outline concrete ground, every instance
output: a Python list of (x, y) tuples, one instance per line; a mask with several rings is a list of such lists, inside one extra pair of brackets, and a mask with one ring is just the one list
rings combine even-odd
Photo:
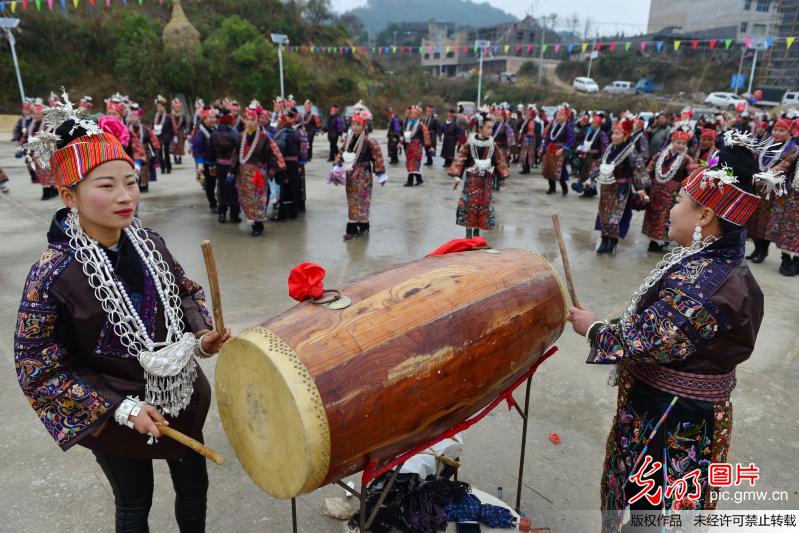
[[(262, 238), (250, 238), (247, 225), (220, 224), (210, 215), (188, 159), (170, 175), (159, 177), (141, 201), (143, 223), (158, 230), (191, 277), (208, 286), (199, 244), (204, 238), (212, 240), (219, 268), (226, 321), (236, 332), (261, 322), (294, 304), (287, 294), (287, 274), (301, 261), (319, 262), (327, 271), (326, 286), (334, 287), (386, 267), (419, 258), (446, 241), (463, 236), (463, 229), (453, 224), (457, 198), (438, 158), (433, 168), (425, 167), (424, 186), (404, 189), (404, 166), (389, 167), (390, 182), (384, 187), (374, 186), (371, 236), (345, 243), (341, 240), (346, 220), (345, 190), (326, 184), (325, 139), (316, 139), (316, 157), (308, 169), (308, 212), (295, 221), (268, 224)], [(3, 428), (0, 437), (0, 530), (17, 532), (50, 531), (68, 532), (113, 531), (113, 501), (109, 485), (88, 450), (77, 447), (64, 455), (50, 438), (22, 396), (15, 379), (12, 342), (17, 306), (26, 274), (46, 246), (45, 233), (60, 200), (40, 201), (40, 187), (32, 185), (20, 159), (14, 159), (12, 145), (1, 143), (0, 165), (11, 176), (11, 193), (0, 196), (0, 356), (3, 362), (0, 382)], [(596, 531), (598, 526), (599, 481), (606, 439), (614, 410), (616, 389), (606, 385), (608, 368), (586, 365), (587, 343), (568, 328), (558, 342), (560, 351), (540, 368), (533, 382), (522, 506), (536, 527), (549, 527), (556, 532)], [(761, 468), (759, 490), (788, 490), (788, 502), (721, 503), (721, 509), (799, 509), (796, 457), (799, 453), (795, 395), (799, 381), (799, 344), (795, 308), (799, 293), (799, 280), (777, 275), (779, 253), (773, 250), (765, 263), (753, 269), (766, 297), (766, 315), (755, 352), (739, 369), (735, 402), (735, 429), (729, 461), (755, 464)], [(594, 255), (596, 200), (544, 195), (545, 185), (540, 175), (518, 176), (516, 167), (505, 188), (497, 196), (497, 228), (486, 236), (495, 248), (525, 247), (560, 265), (549, 214), (559, 212), (580, 300), (603, 316), (617, 316), (638, 284), (660, 258), (646, 252), (647, 239), (640, 234), (641, 214), (635, 214), (632, 232), (612, 257)], [(208, 531), (290, 531), (290, 502), (272, 499), (254, 485), (238, 463), (226, 439), (214, 405), (205, 426), (206, 442), (227, 457), (225, 466), (209, 465), (210, 482)], [(490, 493), (503, 486), (506, 501), (514, 502), (522, 420), (502, 406), (466, 433), (461, 478)], [(298, 499), (300, 531), (341, 531), (341, 524), (320, 514), (322, 498), (341, 495), (343, 490), (333, 485)], [(157, 464), (155, 498), (151, 518), (152, 531), (177, 531), (172, 512), (173, 495), (166, 464)], [(213, 381), (214, 359), (201, 364)], [(561, 445), (552, 445), (546, 434), (560, 433)], [(522, 388), (515, 396), (523, 401)]]

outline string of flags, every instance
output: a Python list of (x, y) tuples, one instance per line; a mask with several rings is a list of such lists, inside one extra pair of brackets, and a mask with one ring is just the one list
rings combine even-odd
[[(17, 12), (18, 9), (25, 11), (32, 7), (41, 12), (45, 4), (49, 12), (54, 10), (55, 0), (8, 0), (6, 1), (0, 1), (0, 12), (8, 8), (12, 14)], [(95, 7), (98, 1), (107, 7), (111, 6), (112, 0), (83, 0), (88, 3), (91, 8)], [(67, 0), (59, 0), (60, 6), (63, 11), (67, 11), (68, 5)], [(81, 0), (70, 0), (74, 8), (78, 10)], [(120, 3), (124, 5), (128, 4), (128, 0), (119, 0)], [(135, 0), (139, 5), (143, 5), (144, 0)], [(163, 0), (158, 0), (159, 4), (163, 5)]]
[[(604, 51), (613, 53), (621, 49), (628, 53), (634, 47), (642, 52), (652, 48), (659, 52), (672, 48), (675, 52), (685, 45), (695, 50), (700, 47), (712, 49), (727, 50), (736, 42), (733, 38), (724, 39), (674, 39), (667, 48), (665, 40), (583, 42), (579, 43), (509, 44), (482, 47), (483, 53), (504, 54), (512, 53), (520, 55), (552, 51), (557, 54), (564, 48), (570, 55), (577, 50), (585, 54), (590, 49), (597, 52)], [(292, 52), (324, 54), (415, 54), (425, 54), (459, 52), (477, 54), (481, 49), (474, 45), (425, 45), (416, 47), (400, 46), (365, 47), (325, 46), (287, 46), (286, 50)], [(45, 4), (48, 10), (53, 11), (55, 0), (1, 0), (0, 11), (8, 9), (15, 14), (19, 8), (24, 11), (32, 7), (41, 12)], [(751, 38), (745, 39), (744, 47), (767, 49), (784, 42), (786, 49), (790, 49), (796, 40), (796, 36), (775, 38), (771, 37), (755, 40)], [(113, 0), (83, 0), (93, 8), (100, 2), (109, 8)], [(59, 0), (61, 9), (67, 11), (68, 0)], [(78, 10), (81, 0), (71, 0), (73, 7)], [(130, 0), (114, 0), (124, 5), (128, 4)], [(136, 2), (143, 6), (144, 0), (131, 0)], [(159, 4), (163, 4), (163, 0), (158, 0)]]
[[(622, 50), (627, 52), (634, 48), (643, 52), (649, 50), (660, 52), (669, 49), (676, 51), (686, 47), (695, 50), (699, 48), (715, 50), (727, 50), (735, 43), (735, 39), (708, 39), (674, 40), (669, 43), (663, 40), (653, 41), (611, 41), (574, 43), (514, 44), (494, 45), (483, 47), (469, 44), (463, 45), (384, 46), (376, 47), (314, 46), (289, 46), (284, 49), (290, 52), (325, 54), (373, 54), (382, 55), (413, 54), (470, 53), (476, 55), (480, 50), (484, 54), (501, 54), (530, 55), (552, 51), (557, 54), (564, 50), (569, 54), (579, 51), (585, 53), (590, 50), (599, 52), (603, 51), (612, 53)], [(748, 38), (743, 42), (746, 49), (753, 48), (767, 49), (781, 42), (790, 50), (797, 37), (773, 38), (769, 37), (758, 41)]]

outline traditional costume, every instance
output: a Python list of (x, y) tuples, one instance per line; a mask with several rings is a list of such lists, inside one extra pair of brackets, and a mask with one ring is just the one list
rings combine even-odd
[(173, 131), (173, 137), (171, 141), (170, 151), (174, 158), (175, 164), (182, 164), (182, 158), (185, 154), (185, 144), (187, 136), (187, 132), (190, 128), (189, 119), (183, 111), (181, 100), (177, 98), (172, 100), (171, 107), (172, 108), (171, 119)]
[[(618, 390), (617, 411), (609, 434), (601, 486), (601, 504), (604, 532), (619, 532), (624, 511), (628, 504), (633, 514), (645, 512), (670, 515), (679, 511), (714, 510), (718, 489), (708, 483), (709, 464), (726, 462), (732, 428), (732, 406), (729, 397), (736, 383), (735, 368), (752, 355), (763, 316), (763, 294), (743, 259), (746, 236), (744, 226), (760, 199), (748, 190), (756, 167), (751, 152), (741, 146), (721, 150), (721, 165), (711, 169), (699, 168), (682, 184), (687, 194), (699, 204), (712, 210), (726, 225), (722, 236), (702, 238), (702, 228), (697, 226), (691, 247), (680, 247), (669, 253), (643, 282), (619, 319), (593, 323), (585, 334), (590, 344), (589, 364), (616, 364)], [(697, 530), (693, 518), (683, 516), (682, 525), (687, 530)], [(663, 490), (685, 479), (685, 492)], [(642, 491), (653, 497), (637, 499)]]
[(33, 119), (25, 131), (22, 144), (25, 148), (28, 155), (26, 158), (26, 164), (33, 180), (42, 186), (42, 195), (41, 200), (47, 200), (58, 196), (58, 192), (52, 172), (46, 166), (36, 162), (34, 158), (30, 157), (30, 152), (27, 146), (34, 137), (42, 133), (44, 124), (43, 123), (44, 114), (47, 108), (42, 105), (34, 105), (33, 112)]
[(158, 137), (160, 142), (160, 148), (158, 155), (161, 173), (171, 174), (171, 159), (170, 150), (174, 135), (174, 126), (171, 114), (167, 111), (167, 99), (159, 94), (155, 99), (156, 111), (153, 121), (153, 130)]
[(406, 168), (408, 175), (405, 187), (410, 187), (414, 185), (414, 176), (416, 179), (415, 185), (421, 185), (423, 182), (421, 171), (421, 162), (424, 152), (431, 150), (432, 142), (430, 133), (426, 125), (419, 118), (422, 109), (417, 106), (412, 106), (408, 116), (403, 125), (403, 145), (406, 158)]
[(505, 161), (509, 163), (511, 159), (511, 149), (516, 143), (514, 129), (509, 122), (509, 115), (506, 110), (502, 110), (497, 113), (498, 117), (494, 125), (492, 135), (498, 147), (502, 150)]
[(351, 133), (347, 136), (328, 179), (328, 181), (337, 185), (345, 183), (348, 208), (348, 220), (343, 240), (349, 240), (369, 232), (370, 228), (369, 217), (373, 185), (373, 176), (377, 175), (378, 181), (382, 186), (388, 179), (385, 170), (384, 160), (380, 146), (376, 140), (369, 137), (365, 127), (372, 116), (367, 112), (355, 113), (352, 120), (363, 125), (364, 129), (359, 135)]
[[(758, 165), (760, 171), (765, 172), (774, 167), (790, 155), (799, 150), (799, 146), (790, 137), (790, 122), (786, 119), (780, 119), (775, 122), (773, 129), (785, 130), (778, 140), (774, 138), (774, 133), (759, 146)], [(773, 199), (764, 199), (757, 211), (750, 219), (747, 226), (748, 232), (748, 237), (754, 241), (755, 249), (746, 259), (751, 259), (753, 263), (762, 263), (767, 256), (771, 241), (768, 239), (767, 232), (769, 220), (772, 211)]]
[(536, 119), (536, 110), (534, 106), (527, 107), (526, 117), (522, 123), (518, 131), (518, 135), (520, 146), (520, 151), (519, 160), (522, 166), (521, 174), (530, 174), (532, 167), (536, 165), (536, 144), (541, 132), (541, 128), (540, 124)]
[(236, 177), (233, 167), (237, 152), (240, 146), (240, 135), (234, 127), (235, 119), (229, 109), (223, 108), (218, 116), (219, 123), (216, 129), (211, 133), (210, 142), (209, 159), (215, 167), (217, 206), (219, 223), (226, 223), (228, 210), (230, 213), (230, 221), (236, 224), (241, 223), (239, 200), (236, 185)]
[(503, 153), (492, 138), (485, 139), (473, 133), (468, 138), (467, 142), (461, 146), (455, 159), (448, 171), (449, 175), (456, 178), (455, 188), (463, 179), (463, 187), (456, 211), (456, 224), (466, 227), (466, 238), (479, 235), (480, 230), (492, 230), (495, 224), (495, 210), (493, 198), (493, 182), (504, 180), (509, 174), (509, 169)]
[[(264, 228), (263, 222), (267, 219), (267, 209), (269, 201), (269, 190), (268, 181), (286, 168), (286, 164), (278, 147), (272, 139), (260, 128), (252, 132), (247, 130), (241, 136), (240, 145), (235, 164), (236, 184), (239, 196), (239, 203), (246, 217), (253, 222), (252, 231), (253, 236), (262, 235)], [(246, 114), (258, 117), (258, 111), (249, 107)]]
[(194, 158), (198, 175), (198, 179), (203, 187), (210, 209), (212, 213), (217, 213), (216, 184), (216, 175), (214, 169), (214, 162), (211, 156), (211, 136), (215, 128), (216, 111), (211, 107), (203, 109), (201, 113), (201, 120), (195, 129), (191, 144), (192, 144), (192, 154)]
[[(675, 204), (680, 185), (687, 175), (687, 167), (693, 162), (686, 150), (679, 152), (674, 151), (671, 144), (650, 162), (651, 184), (648, 194), (650, 201), (646, 209), (642, 228), (642, 232), (650, 238), (649, 250), (654, 252), (662, 251), (668, 241), (668, 230), (667, 225), (670, 210)], [(672, 135), (672, 140), (689, 140), (689, 133), (683, 130), (676, 130)]]
[(596, 229), (601, 231), (601, 244), (595, 253), (599, 254), (613, 254), (620, 238), (624, 238), (629, 228), (629, 224), (632, 213), (627, 204), (631, 192), (632, 184), (635, 173), (635, 137), (631, 137), (633, 130), (633, 122), (628, 119), (622, 119), (614, 127), (623, 133), (624, 141), (618, 144), (612, 144), (606, 147), (597, 166), (597, 175), (596, 179), (600, 189), (599, 209), (596, 224)]
[(127, 153), (133, 159), (138, 176), (138, 180), (140, 192), (145, 193), (149, 191), (149, 184), (155, 173), (155, 165), (160, 147), (160, 141), (153, 131), (141, 124), (138, 113), (136, 121), (128, 126), (130, 139), (127, 149)]
[[(202, 288), (188, 278), (157, 233), (143, 226), (136, 217), (122, 233), (119, 243), (108, 249), (84, 233), (78, 212), (61, 209), (55, 214), (48, 235), (49, 247), (29, 271), (19, 309), (14, 341), (15, 364), (20, 387), (48, 432), (64, 451), (78, 444), (91, 450), (110, 482), (116, 505), (116, 531), (145, 531), (153, 493), (153, 459), (167, 459), (176, 492), (175, 513), (181, 531), (204, 531), (208, 480), (204, 457), (171, 439), (157, 440), (129, 429), (145, 402), (163, 412), (171, 427), (199, 440), (210, 403), (210, 386), (195, 356), (208, 356), (195, 336), (212, 327)], [(84, 115), (77, 114), (65, 96), (68, 120), (54, 130), (37, 137), (35, 155), (41, 164), (50, 153), (49, 162), (59, 188), (72, 188), (102, 163), (118, 160), (134, 166), (116, 135), (128, 136), (126, 127), (115, 119), (100, 117), (101, 128)]]
[[(579, 167), (580, 171), (579, 179), (572, 184), (573, 189), (584, 197), (589, 197), (597, 195), (597, 187), (595, 182), (603, 155), (608, 147), (608, 136), (601, 128), (604, 117), (596, 113), (591, 119), (590, 125), (582, 130), (575, 138), (576, 151), (580, 161)], [(630, 133), (625, 131), (626, 140), (629, 140)], [(622, 125), (627, 125), (627, 121), (622, 121)], [(625, 155), (625, 165), (627, 159)]]
[(794, 151), (774, 167), (775, 172), (782, 173), (786, 176), (787, 192), (784, 198), (777, 199), (773, 204), (766, 233), (766, 238), (773, 242), (782, 251), (781, 264), (778, 271), (785, 276), (792, 277), (799, 274), (799, 166), (796, 162), (799, 158), (799, 151)]
[(275, 178), (280, 180), (280, 194), (278, 212), (271, 220), (278, 221), (297, 218), (302, 200), (302, 194), (300, 174), (300, 161), (305, 159), (301, 149), (300, 139), (297, 132), (293, 127), (297, 113), (293, 109), (281, 115), (279, 128), (274, 137), (274, 141), (279, 149), (285, 163), (285, 169)]
[(696, 147), (689, 152), (693, 161), (691, 166), (687, 170), (692, 173), (697, 168), (704, 162), (710, 161), (718, 151), (716, 144), (716, 130), (712, 128), (702, 128), (699, 135), (700, 140)]
[(543, 149), (542, 174), (549, 182), (549, 188), (546, 194), (554, 194), (556, 190), (556, 184), (560, 182), (563, 196), (568, 194), (567, 182), (569, 175), (565, 164), (570, 151), (573, 147), (575, 138), (572, 126), (570, 122), (570, 110), (566, 107), (562, 107), (558, 110), (556, 120), (549, 124), (543, 133)]

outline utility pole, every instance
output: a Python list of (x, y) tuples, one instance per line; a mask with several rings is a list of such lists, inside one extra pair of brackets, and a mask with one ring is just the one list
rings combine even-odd
[(282, 34), (271, 34), (271, 39), (273, 43), (278, 44), (279, 74), (280, 72), (280, 85), (281, 99), (285, 98), (284, 87), (283, 61), (282, 52), (283, 45), (289, 43), (288, 35)]
[(755, 74), (755, 72), (757, 61), (758, 50), (756, 46), (754, 48), (754, 55), (748, 85), (748, 92), (751, 97), (752, 91), (753, 81)]
[(592, 62), (595, 54), (597, 54), (596, 49), (597, 38), (595, 35), (595, 38), (592, 44), (591, 50), (589, 54), (589, 62), (588, 69), (586, 77), (590, 78), (592, 66)]
[(543, 70), (544, 66), (543, 64), (544, 50), (545, 37), (546, 25), (546, 20), (544, 16), (540, 17), (541, 23), (541, 45), (539, 57), (538, 74), (538, 84), (541, 85), (542, 83)]
[(746, 47), (744, 46), (741, 50), (741, 57), (738, 70), (736, 81), (735, 90), (735, 94), (737, 95), (739, 91), (739, 82), (742, 72), (743, 65), (746, 52)]
[(478, 88), (477, 97), (477, 101), (476, 105), (478, 111), (481, 106), (482, 85), (483, 65), (483, 61), (484, 49), (491, 45), (490, 41), (482, 40), (475, 41), (475, 46), (480, 50), (479, 65)]
[(25, 101), (25, 93), (22, 80), (17, 57), (15, 47), (15, 38), (11, 30), (18, 27), (20, 20), (15, 18), (0, 18), (0, 27), (4, 31), (9, 42), (16, 74), (21, 101), (23, 105)]

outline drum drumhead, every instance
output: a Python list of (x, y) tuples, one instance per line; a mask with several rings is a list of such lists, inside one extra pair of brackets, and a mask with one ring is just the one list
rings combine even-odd
[(272, 332), (261, 327), (248, 330), (227, 342), (218, 357), (215, 383), (218, 408), (225, 432), (240, 463), (257, 485), (275, 498), (288, 499), (318, 488), (328, 472), (330, 457), (330, 439), (327, 417), (320, 396), (313, 379), (294, 351)]

